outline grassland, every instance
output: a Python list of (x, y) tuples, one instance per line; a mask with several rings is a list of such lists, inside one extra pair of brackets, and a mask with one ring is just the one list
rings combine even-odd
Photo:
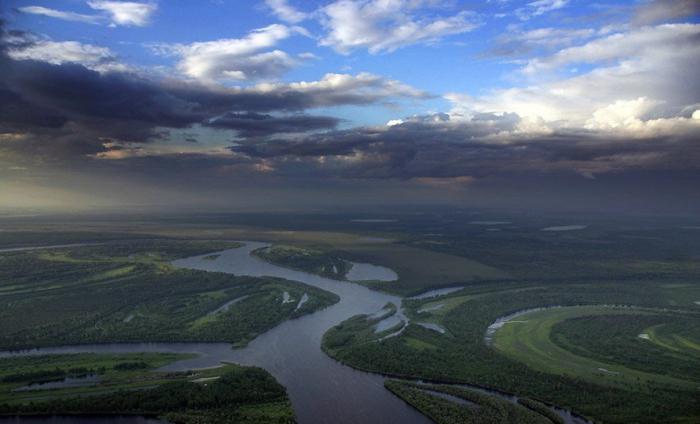
[(606, 314), (594, 314), (568, 319), (555, 323), (551, 328), (549, 342), (576, 355), (623, 366), (655, 374), (693, 382), (700, 386), (700, 368), (698, 364), (700, 357), (700, 349), (696, 341), (700, 335), (700, 316), (659, 311), (650, 313)]
[[(378, 240), (348, 235), (329, 234), (328, 238), (324, 243), (317, 233), (303, 233), (295, 232), (293, 237), (285, 238), (288, 234), (279, 235), (270, 239), (277, 240), (283, 239), (295, 245), (277, 245), (270, 250), (260, 251), (256, 253), (264, 259), (279, 265), (314, 273), (331, 278), (342, 279), (350, 268), (347, 261), (369, 263), (390, 268), (398, 274), (398, 280), (389, 282), (376, 281), (360, 282), (374, 289), (401, 295), (415, 294), (434, 287), (459, 284), (477, 280), (507, 279), (509, 274), (470, 259), (413, 247), (390, 240)], [(262, 238), (269, 237), (270, 233), (263, 233)]]
[[(419, 384), (397, 380), (387, 380), (385, 386), (395, 394), (433, 420), (436, 424), (459, 424), (513, 423), (532, 424), (550, 424), (558, 422), (522, 406), (491, 396), (465, 388), (442, 385), (435, 385)], [(454, 402), (462, 400), (467, 402)]]
[[(336, 302), (337, 296), (303, 284), (279, 279), (238, 277), (225, 274), (177, 269), (169, 263), (174, 259), (239, 247), (240, 243), (224, 241), (116, 238), (105, 244), (0, 253), (0, 350), (56, 345), (113, 342), (163, 341), (223, 341), (241, 345), (285, 320), (301, 316)], [(158, 372), (154, 369), (189, 355), (144, 353), (140, 354), (106, 355), (87, 354), (5, 358), (0, 360), (0, 414), (128, 414), (160, 416), (174, 423), (243, 423), (294, 422), (294, 415), (284, 389), (266, 371), (232, 365), (189, 373)], [(79, 381), (88, 377), (84, 384), (40, 389), (36, 384), (53, 384), (67, 378)], [(309, 299), (298, 309), (297, 304), (304, 294)], [(64, 233), (56, 233), (56, 241), (61, 244)], [(72, 233), (70, 241), (86, 241)]]
[[(400, 335), (382, 340), (373, 331), (374, 320), (356, 317), (327, 333), (325, 350), (333, 357), (357, 368), (406, 377), (485, 386), (523, 396), (534, 402), (550, 402), (604, 422), (697, 422), (700, 415), (700, 395), (686, 384), (696, 382), (694, 370), (700, 369), (695, 354), (699, 342), (693, 320), (671, 320), (672, 314), (595, 314), (551, 322), (546, 338), (541, 331), (522, 335), (522, 346), (560, 350), (588, 368), (604, 364), (640, 373), (641, 379), (571, 372), (566, 361), (557, 361), (553, 369), (525, 363), (535, 356), (509, 356), (483, 342), (486, 329), (496, 318), (525, 309), (558, 305), (569, 307), (617, 304), (700, 312), (700, 232), (687, 229), (698, 225), (696, 218), (614, 217), (569, 214), (557, 216), (524, 212), (478, 211), (444, 209), (401, 214), (381, 210), (358, 217), (371, 219), (357, 223), (355, 214), (206, 214), (149, 219), (141, 218), (114, 222), (99, 218), (78, 222), (12, 223), (10, 227), (0, 225), (0, 239), (17, 246), (18, 228), (38, 239), (46, 232), (56, 242), (79, 227), (86, 239), (100, 239), (93, 234), (123, 234), (136, 239), (173, 238), (235, 240), (257, 240), (319, 252), (342, 259), (385, 266), (397, 271), (399, 281), (370, 283), (370, 287), (406, 296), (441, 286), (465, 287), (460, 291), (436, 299), (404, 300), (405, 312), (413, 322)], [(172, 334), (207, 320), (205, 312), (246, 294), (232, 276), (225, 284), (198, 279), (196, 290), (185, 275), (175, 285), (155, 281), (153, 290), (165, 293), (164, 309), (157, 309), (153, 316), (188, 315), (186, 320), (173, 327)], [(50, 297), (79, 279), (74, 276), (56, 281), (66, 263), (58, 260), (50, 266), (46, 257), (26, 269), (39, 273), (38, 266), (46, 267), (46, 284), (38, 284), (32, 279), (0, 283), (0, 304), (5, 291), (19, 297), (37, 289), (39, 306), (51, 310)], [(101, 263), (92, 278), (95, 286), (112, 278), (121, 281), (145, 268), (148, 275), (164, 263), (156, 257), (154, 263)], [(114, 322), (133, 316), (134, 324), (141, 315), (108, 302)], [(540, 231), (547, 226), (588, 225), (584, 230), (559, 232)], [(444, 334), (418, 326), (418, 322), (433, 323), (445, 328)], [(284, 291), (282, 286), (260, 288), (259, 294)], [(264, 283), (248, 282), (245, 286), (288, 284), (269, 280)], [(147, 292), (143, 303), (150, 306), (158, 302)], [(506, 224), (476, 225), (472, 221), (500, 221)], [(190, 301), (195, 294), (206, 308)], [(87, 314), (75, 306), (74, 317)], [(441, 407), (452, 408), (447, 400), (440, 399)], [(172, 272), (166, 266), (156, 272), (166, 274)], [(79, 322), (77, 328), (90, 328), (88, 323)], [(649, 340), (637, 339), (641, 333), (648, 334)], [(5, 316), (0, 308), (0, 327)], [(26, 314), (30, 309), (15, 309)]]
[(262, 259), (277, 265), (320, 275), (326, 277), (340, 280), (344, 279), (352, 264), (333, 254), (313, 249), (302, 248), (284, 245), (277, 245), (256, 250), (252, 253)]
[[(74, 396), (113, 392), (118, 390), (150, 388), (166, 382), (188, 378), (184, 374), (170, 373), (158, 373), (153, 370), (177, 360), (189, 358), (195, 355), (160, 353), (140, 353), (136, 354), (73, 354), (0, 358), (0, 404), (22, 404), (30, 401), (34, 402), (45, 401), (67, 396)], [(89, 375), (97, 377), (98, 382), (66, 388), (42, 389), (37, 385), (62, 380), (67, 377), (80, 378)], [(30, 385), (37, 386), (35, 390), (16, 390)]]
[(341, 250), (346, 258), (356, 262), (364, 262), (383, 266), (394, 270), (398, 275), (398, 281), (386, 282), (370, 282), (366, 284), (371, 288), (400, 295), (409, 295), (418, 293), (430, 288), (461, 284), (465, 282), (507, 278), (508, 274), (497, 269), (478, 262), (474, 260), (449, 254), (436, 252), (399, 243), (371, 243), (345, 246)]
[[(224, 341), (241, 345), (284, 320), (308, 313), (336, 302), (337, 296), (309, 286), (278, 279), (236, 277), (225, 274), (176, 269), (168, 263), (173, 259), (239, 246), (235, 243), (215, 241), (165, 241), (132, 241), (106, 245), (25, 252), (0, 253), (0, 349), (8, 349), (67, 344), (115, 342), (162, 341)], [(295, 302), (283, 302), (285, 292), (293, 299), (299, 299), (306, 293), (310, 300), (297, 310)], [(220, 313), (212, 313), (229, 302), (246, 297)]]
[(644, 329), (643, 334), (647, 334), (650, 342), (658, 346), (677, 354), (679, 353), (685, 355), (700, 356), (700, 331), (697, 320), (687, 322), (683, 322), (663, 323)]
[(339, 352), (346, 346), (351, 345), (355, 346), (375, 342), (396, 332), (401, 329), (402, 324), (398, 323), (393, 327), (387, 328), (380, 332), (375, 331), (376, 325), (380, 322), (396, 313), (396, 308), (392, 303), (385, 308), (386, 312), (375, 316), (357, 315), (330, 329), (323, 337), (322, 348), (332, 357), (337, 357)]
[[(651, 371), (610, 363), (602, 359), (565, 350), (540, 333), (524, 332), (513, 349), (506, 355), (485, 343), (484, 337), (488, 326), (499, 317), (525, 309), (555, 305), (568, 306), (546, 311), (611, 314), (610, 310), (599, 306), (583, 307), (577, 305), (632, 304), (647, 308), (669, 307), (674, 298), (663, 285), (642, 282), (608, 283), (571, 282), (564, 285), (512, 283), (469, 284), (464, 289), (436, 299), (404, 300), (404, 306), (413, 323), (400, 335), (382, 340), (371, 333), (372, 322), (364, 317), (356, 317), (330, 330), (324, 340), (326, 351), (335, 358), (354, 367), (398, 376), (454, 383), (476, 384), (512, 393), (535, 400), (557, 404), (586, 416), (608, 422), (654, 422), (674, 420), (692, 422), (700, 415), (699, 389), (694, 381), (670, 376), (656, 369)], [(444, 334), (417, 326), (415, 322), (431, 322), (439, 324), (446, 330)], [(505, 325), (496, 335), (502, 343), (501, 330), (511, 340), (507, 332), (516, 330), (526, 323), (514, 323)], [(597, 369), (606, 368), (625, 372), (615, 376)], [(606, 339), (607, 333), (595, 333), (598, 338)], [(620, 315), (636, 313), (640, 311), (624, 310)], [(549, 326), (537, 326), (533, 320), (531, 325), (540, 330)], [(554, 350), (559, 356), (550, 356)], [(549, 324), (563, 321), (556, 319)]]
[[(327, 259), (319, 266), (332, 266), (337, 259), (374, 264), (392, 269), (399, 275), (398, 281), (365, 283), (372, 288), (400, 295), (412, 295), (431, 288), (482, 280), (499, 280), (512, 278), (510, 273), (493, 266), (486, 265), (475, 255), (457, 255), (453, 252), (441, 251), (430, 246), (418, 246), (413, 237), (403, 232), (387, 232), (369, 228), (373, 231), (358, 231), (357, 225), (343, 219), (338, 223), (328, 224), (329, 216), (322, 217), (304, 216), (304, 223), (297, 223), (295, 217), (271, 215), (257, 215), (253, 217), (236, 215), (236, 225), (231, 225), (227, 219), (219, 217), (205, 217), (199, 225), (186, 225), (192, 218), (183, 218), (182, 224), (175, 229), (162, 223), (137, 229), (151, 236), (172, 237), (262, 241), (290, 248), (318, 252)], [(98, 224), (93, 224), (90, 229), (103, 228)], [(302, 270), (314, 272), (315, 266)], [(414, 230), (424, 228), (419, 225)]]
[[(611, 324), (618, 321), (612, 315), (632, 315), (624, 318), (642, 320), (645, 314), (654, 314), (653, 310), (648, 310), (633, 308), (618, 308), (602, 306), (574, 306), (562, 308), (553, 308), (533, 312), (517, 317), (497, 331), (493, 340), (493, 346), (510, 358), (523, 363), (534, 369), (553, 374), (558, 374), (599, 384), (625, 387), (632, 384), (643, 385), (654, 383), (671, 387), (684, 387), (691, 390), (700, 390), (700, 381), (689, 381), (687, 376), (668, 376), (666, 370), (660, 367), (646, 367), (651, 371), (643, 371), (625, 366), (614, 360), (613, 355), (603, 358), (593, 358), (579, 349), (575, 353), (553, 342), (551, 338), (552, 326), (579, 318), (603, 316), (608, 317), (606, 323)], [(611, 333), (613, 327), (597, 326), (596, 331), (586, 331), (589, 341), (586, 345), (591, 348), (597, 348), (599, 352), (612, 353), (616, 338)], [(575, 337), (583, 332), (582, 326), (578, 326), (573, 330), (569, 327), (559, 328), (558, 334), (562, 337)], [(643, 348), (643, 346), (627, 345), (629, 349)], [(637, 337), (637, 333), (629, 336), (633, 340)], [(599, 339), (598, 343), (593, 343), (592, 337)], [(627, 352), (627, 356), (633, 356), (635, 352)], [(695, 360), (695, 366), (700, 365), (700, 361)], [(692, 320), (692, 316), (684, 318)]]
[(407, 244), (429, 250), (475, 259), (485, 265), (498, 269), (516, 279), (556, 283), (564, 280), (577, 281), (588, 279), (628, 280), (649, 279), (692, 278), (700, 274), (700, 262), (696, 260), (700, 252), (700, 244), (697, 232), (684, 230), (670, 219), (665, 221), (659, 220), (629, 219), (625, 222), (599, 217), (573, 217), (568, 219), (589, 223), (589, 227), (581, 231), (549, 232), (539, 230), (548, 224), (547, 217), (534, 217), (517, 216), (507, 218), (513, 220), (512, 224), (498, 226), (498, 231), (490, 231), (486, 228), (453, 228), (448, 224), (441, 228), (439, 236), (418, 236), (405, 240)]

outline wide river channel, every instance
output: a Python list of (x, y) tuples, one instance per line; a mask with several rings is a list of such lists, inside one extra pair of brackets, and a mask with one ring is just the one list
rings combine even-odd
[[(251, 251), (269, 245), (261, 242), (246, 242), (243, 247), (223, 251), (215, 260), (203, 259), (211, 254), (177, 260), (172, 263), (178, 267), (245, 276), (271, 276), (302, 282), (336, 294), (341, 298), (339, 302), (323, 310), (295, 319), (286, 321), (255, 339), (243, 349), (232, 349), (228, 343), (154, 343), (108, 344), (68, 346), (11, 352), (0, 352), (0, 356), (95, 352), (100, 353), (149, 352), (168, 352), (199, 353), (198, 357), (173, 363), (163, 368), (164, 371), (180, 371), (217, 366), (223, 361), (262, 367), (272, 374), (287, 389), (299, 423), (430, 423), (431, 421), (383, 388), (384, 377), (352, 369), (332, 359), (323, 353), (320, 346), (323, 334), (333, 326), (356, 314), (374, 314), (390, 302), (400, 308), (401, 298), (372, 290), (358, 284), (334, 280), (274, 265), (251, 255)], [(17, 417), (16, 421), (0, 421), (5, 422), (30, 423)], [(66, 424), (74, 421), (54, 421)]]

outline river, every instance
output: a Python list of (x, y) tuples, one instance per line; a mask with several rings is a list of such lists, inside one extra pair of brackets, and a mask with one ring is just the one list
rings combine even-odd
[[(268, 245), (260, 242), (246, 242), (243, 247), (224, 251), (215, 259), (211, 259), (212, 253), (174, 261), (175, 267), (228, 273), (237, 275), (278, 277), (301, 282), (335, 293), (341, 298), (339, 302), (325, 309), (297, 319), (286, 321), (255, 339), (245, 348), (235, 349), (224, 343), (148, 343), (85, 345), (35, 349), (17, 352), (3, 352), (0, 356), (90, 352), (112, 353), (131, 352), (176, 352), (199, 353), (198, 357), (173, 363), (161, 369), (165, 371), (177, 371), (216, 366), (225, 361), (262, 367), (272, 374), (287, 389), (299, 423), (430, 423), (430, 420), (386, 390), (383, 385), (384, 377), (352, 369), (328, 357), (320, 348), (322, 336), (328, 329), (354, 315), (376, 313), (388, 303), (396, 304), (398, 317), (406, 320), (400, 308), (401, 298), (371, 290), (358, 284), (334, 280), (268, 263), (250, 254), (254, 250)], [(85, 421), (61, 421), (72, 424)]]

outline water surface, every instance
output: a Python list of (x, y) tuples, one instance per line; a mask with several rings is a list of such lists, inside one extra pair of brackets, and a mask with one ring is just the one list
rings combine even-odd
[(368, 281), (372, 280), (381, 281), (394, 281), (398, 280), (398, 275), (392, 270), (388, 268), (366, 263), (359, 263), (351, 262), (352, 266), (347, 273), (345, 278), (350, 281), (356, 282), (357, 281)]
[[(397, 306), (396, 319), (408, 322), (400, 309), (401, 298), (371, 290), (361, 285), (335, 280), (304, 272), (277, 266), (250, 255), (251, 251), (268, 245), (264, 243), (247, 242), (244, 247), (224, 251), (219, 258), (213, 261), (203, 261), (198, 257), (174, 261), (175, 266), (201, 270), (225, 272), (240, 275), (278, 277), (305, 283), (337, 294), (341, 298), (337, 304), (318, 312), (285, 322), (252, 341), (246, 348), (228, 351), (223, 359), (246, 365), (260, 366), (266, 369), (286, 387), (300, 423), (383, 423), (390, 422), (413, 423), (430, 423), (428, 419), (383, 388), (384, 377), (359, 371), (340, 364), (323, 353), (320, 348), (322, 336), (327, 330), (352, 316), (360, 314), (373, 314), (382, 309), (388, 302)], [(172, 365), (186, 368), (191, 361), (202, 361), (198, 358)], [(383, 275), (367, 273), (369, 279), (381, 279)]]
[(443, 288), (431, 290), (408, 298), (409, 299), (418, 300), (431, 298), (436, 297), (444, 296), (464, 289), (464, 287), (449, 287), (447, 288)]
[(565, 225), (563, 226), (554, 226), (543, 228), (542, 231), (549, 231), (553, 232), (562, 231), (567, 231), (582, 230), (587, 228), (587, 225)]
[[(222, 361), (263, 367), (287, 388), (299, 423), (386, 423), (427, 424), (433, 422), (383, 388), (384, 377), (352, 369), (335, 361), (323, 353), (320, 348), (322, 336), (327, 330), (354, 315), (365, 314), (375, 318), (391, 313), (388, 303), (396, 305), (396, 312), (389, 316), (394, 324), (409, 322), (400, 307), (402, 298), (371, 290), (361, 285), (326, 278), (313, 274), (281, 267), (262, 260), (250, 254), (254, 250), (268, 245), (260, 242), (246, 242), (245, 246), (224, 251), (215, 259), (209, 254), (173, 261), (176, 267), (261, 277), (267, 276), (284, 278), (305, 283), (337, 294), (341, 298), (338, 303), (321, 311), (285, 322), (256, 338), (246, 348), (234, 349), (227, 343), (118, 343), (52, 347), (0, 353), (0, 357), (54, 354), (95, 353), (129, 353), (150, 352), (173, 353), (195, 353), (197, 357), (174, 362), (163, 367), (159, 371), (183, 371), (221, 366)], [(138, 416), (25, 416), (21, 417), (0, 417), (0, 424), (166, 424), (156, 419)], [(518, 316), (545, 308), (532, 308), (499, 318), (487, 331), (487, 341), (498, 327)], [(441, 296), (461, 290), (463, 286), (430, 290), (411, 299), (422, 299)], [(551, 407), (568, 424), (590, 423), (567, 410)], [(469, 385), (456, 385), (499, 397), (515, 403), (518, 397)], [(445, 329), (435, 324), (417, 323), (436, 332)], [(395, 337), (408, 326), (404, 325), (401, 329), (383, 338)]]
[[(210, 254), (173, 261), (176, 267), (259, 277), (277, 277), (302, 282), (336, 294), (341, 298), (339, 302), (321, 311), (292, 320), (286, 321), (255, 339), (244, 349), (232, 349), (228, 343), (140, 343), (69, 346), (35, 349), (16, 352), (0, 352), (0, 356), (90, 352), (95, 353), (159, 352), (174, 353), (198, 353), (198, 357), (175, 362), (164, 367), (161, 371), (180, 371), (218, 366), (224, 361), (263, 367), (286, 387), (299, 423), (430, 423), (431, 421), (384, 388), (384, 377), (352, 369), (337, 362), (323, 353), (320, 348), (322, 336), (327, 330), (352, 316), (360, 314), (373, 314), (383, 309), (388, 302), (397, 306), (396, 319), (408, 322), (400, 307), (402, 298), (378, 292), (357, 284), (325, 278), (317, 275), (278, 266), (250, 255), (251, 251), (268, 245), (260, 242), (246, 242), (245, 246), (220, 252), (220, 256), (213, 260), (204, 258)], [(79, 421), (63, 421), (70, 424), (83, 423)]]

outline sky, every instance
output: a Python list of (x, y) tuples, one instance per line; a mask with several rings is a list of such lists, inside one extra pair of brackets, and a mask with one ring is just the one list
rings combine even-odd
[(467, 206), (678, 213), (700, 213), (700, 0), (525, 0), (332, 0), (199, 1), (7, 0), (0, 4), (0, 209), (170, 208), (271, 209), (358, 205), (444, 203)]

